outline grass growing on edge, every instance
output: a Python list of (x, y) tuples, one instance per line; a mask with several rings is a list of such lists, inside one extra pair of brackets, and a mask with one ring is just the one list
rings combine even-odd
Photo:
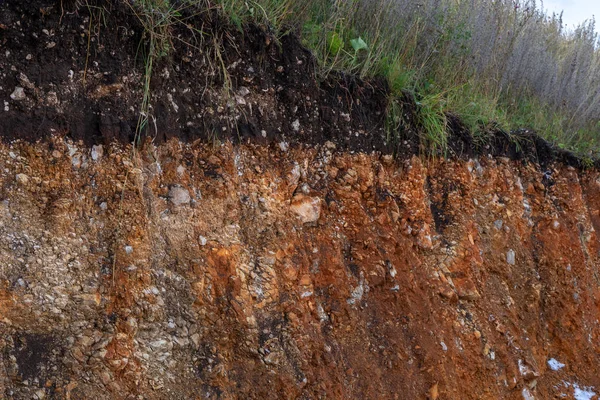
[(147, 128), (148, 123), (152, 117), (150, 108), (151, 90), (151, 82), (154, 65), (156, 60), (167, 55), (172, 47), (172, 38), (170, 32), (171, 26), (179, 15), (179, 10), (172, 6), (168, 0), (137, 0), (133, 5), (127, 2), (133, 12), (138, 18), (144, 29), (144, 34), (147, 46), (144, 62), (143, 93), (136, 130), (134, 143), (137, 145), (141, 137), (141, 133)]
[(445, 102), (443, 93), (435, 93), (423, 96), (417, 101), (417, 110), (418, 121), (423, 129), (421, 140), (422, 151), (429, 155), (434, 156), (440, 154), (446, 155), (448, 149), (447, 144), (447, 118), (445, 112)]
[[(505, 131), (516, 128), (530, 128), (559, 146), (581, 154), (597, 156), (600, 152), (600, 98), (599, 91), (600, 53), (597, 48), (597, 36), (593, 22), (585, 22), (572, 31), (565, 31), (559, 15), (548, 16), (534, 0), (519, 0), (490, 2), (486, 0), (341, 0), (159, 0), (133, 0), (133, 7), (146, 29), (150, 43), (145, 75), (151, 76), (154, 62), (170, 46), (169, 27), (178, 17), (173, 5), (217, 8), (241, 30), (246, 23), (253, 22), (265, 27), (277, 37), (291, 30), (301, 33), (303, 41), (313, 52), (317, 60), (321, 79), (336, 69), (366, 77), (381, 75), (388, 79), (392, 99), (410, 91), (419, 102), (417, 120), (422, 128), (423, 146), (431, 146), (432, 153), (445, 152), (448, 112), (458, 116), (478, 140), (484, 140), (490, 130), (499, 128)], [(387, 124), (388, 135), (398, 131), (398, 105), (391, 100)], [(148, 123), (149, 97), (145, 94), (139, 126), (142, 130)], [(219, 65), (218, 50), (213, 57)], [(144, 91), (150, 91), (148, 78)]]

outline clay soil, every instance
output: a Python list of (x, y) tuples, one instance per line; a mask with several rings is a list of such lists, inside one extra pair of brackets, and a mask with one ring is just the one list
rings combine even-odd
[[(186, 144), (174, 139), (161, 146), (148, 145), (138, 152), (116, 145), (89, 148), (57, 136), (48, 143), (3, 145), (0, 149), (0, 260), (2, 279), (0, 286), (0, 388), (6, 398), (148, 399), (251, 398), (487, 399), (572, 398), (576, 390), (599, 392), (598, 272), (600, 181), (597, 173), (581, 173), (571, 167), (555, 165), (552, 185), (547, 185), (536, 165), (501, 159), (424, 162), (417, 158), (398, 164), (390, 156), (338, 153), (334, 144), (305, 147)], [(565, 366), (553, 371), (553, 360)]]

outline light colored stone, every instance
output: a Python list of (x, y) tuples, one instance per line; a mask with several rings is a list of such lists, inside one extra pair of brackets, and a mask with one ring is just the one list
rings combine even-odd
[(21, 87), (17, 86), (12, 93), (11, 92), (10, 98), (15, 101), (21, 101), (26, 99), (27, 98), (23, 87)]
[(46, 97), (46, 101), (48, 105), (52, 106), (56, 106), (60, 103), (59, 102), (58, 96), (56, 92), (49, 92)]
[(244, 97), (250, 94), (250, 90), (246, 87), (243, 86), (239, 88), (238, 93), (240, 96)]
[(515, 254), (514, 250), (510, 249), (507, 253), (506, 256), (506, 260), (509, 265), (515, 265)]
[(294, 131), (298, 132), (300, 129), (300, 123), (298, 119), (297, 119), (292, 123), (292, 127)]
[(300, 219), (304, 224), (308, 223), (315, 222), (319, 219), (321, 211), (321, 199), (317, 197), (313, 197), (302, 194), (296, 194), (292, 200), (291, 205), (291, 209)]
[(29, 89), (33, 89), (36, 87), (35, 86), (24, 73), (21, 72), (17, 77), (17, 79), (22, 86)]
[(98, 161), (103, 155), (103, 146), (101, 145), (94, 145), (93, 147), (92, 145), (91, 156), (92, 160), (94, 161)]
[(419, 231), (417, 235), (417, 244), (420, 248), (425, 249), (430, 249), (434, 246), (433, 245), (430, 228), (429, 224), (425, 223), (421, 229)]
[(201, 338), (199, 334), (197, 333), (195, 333), (191, 335), (191, 339), (193, 343), (196, 348), (200, 346), (200, 342)]
[(564, 364), (553, 358), (552, 358), (547, 361), (548, 366), (554, 371), (557, 371), (565, 367), (565, 364)]
[(530, 392), (528, 388), (523, 388), (522, 392), (522, 396), (524, 400), (535, 400), (535, 398), (531, 392)]
[(82, 166), (83, 160), (82, 155), (78, 153), (71, 157), (71, 162), (73, 167), (75, 168), (79, 168)]
[(16, 175), (16, 180), (19, 184), (24, 186), (28, 184), (29, 178), (26, 174), (21, 173)]
[(169, 199), (174, 205), (178, 206), (190, 203), (191, 199), (190, 195), (188, 190), (182, 187), (178, 186), (173, 186), (169, 191)]

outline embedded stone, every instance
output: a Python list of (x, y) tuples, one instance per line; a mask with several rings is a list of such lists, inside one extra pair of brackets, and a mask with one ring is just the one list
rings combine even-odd
[(320, 218), (321, 208), (321, 199), (317, 197), (313, 197), (302, 194), (296, 194), (292, 200), (291, 205), (291, 210), (299, 217), (303, 224), (315, 222)]

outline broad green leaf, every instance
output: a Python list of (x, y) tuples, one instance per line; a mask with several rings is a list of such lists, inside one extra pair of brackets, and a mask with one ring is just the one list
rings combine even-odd
[(361, 50), (365, 50), (369, 48), (368, 47), (364, 40), (360, 37), (358, 37), (358, 38), (350, 40), (350, 42), (355, 52), (357, 52)]

